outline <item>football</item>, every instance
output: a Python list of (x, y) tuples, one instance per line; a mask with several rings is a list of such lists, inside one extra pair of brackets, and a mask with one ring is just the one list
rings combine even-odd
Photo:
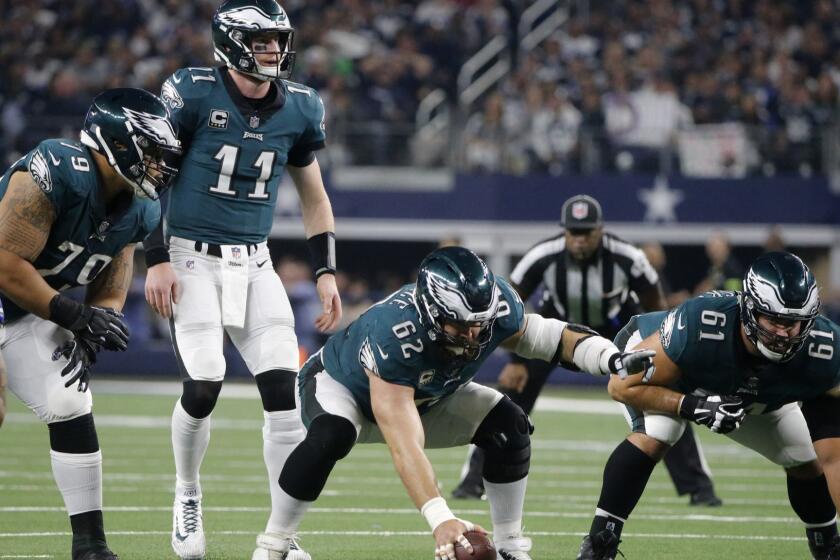
[(487, 535), (477, 531), (467, 531), (463, 534), (471, 544), (473, 548), (473, 554), (471, 554), (458, 542), (455, 543), (455, 554), (457, 560), (496, 560), (496, 551), (492, 542)]

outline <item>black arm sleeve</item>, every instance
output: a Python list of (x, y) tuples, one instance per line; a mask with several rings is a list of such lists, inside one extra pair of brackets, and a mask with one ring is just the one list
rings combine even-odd
[(802, 411), (808, 425), (812, 441), (823, 439), (840, 437), (840, 398), (824, 395), (803, 402), (802, 407)]
[(161, 199), (161, 218), (158, 224), (155, 228), (143, 242), (146, 267), (149, 268), (161, 263), (170, 261), (168, 247), (165, 240), (163, 231), (164, 211), (164, 199)]
[(325, 147), (325, 142), (319, 142), (314, 144), (308, 144), (304, 146), (295, 146), (288, 152), (287, 161), (287, 165), (295, 167), (306, 167), (314, 161), (315, 157), (315, 151), (319, 150)]

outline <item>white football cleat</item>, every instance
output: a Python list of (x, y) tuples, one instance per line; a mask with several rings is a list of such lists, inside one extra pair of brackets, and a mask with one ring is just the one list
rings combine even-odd
[(206, 547), (200, 498), (175, 498), (173, 512), (173, 528), (171, 541), (173, 549), (177, 556), (183, 560), (204, 560)]
[(252, 556), (252, 560), (311, 560), (311, 556), (306, 552), (300, 548), (293, 536), (287, 537), (274, 533), (260, 533), (256, 539), (257, 547), (254, 551)]
[(531, 556), (527, 553), (531, 550), (532, 544), (531, 539), (520, 535), (513, 535), (508, 537), (498, 539), (494, 538), (494, 542), (497, 552), (497, 560), (531, 560)]

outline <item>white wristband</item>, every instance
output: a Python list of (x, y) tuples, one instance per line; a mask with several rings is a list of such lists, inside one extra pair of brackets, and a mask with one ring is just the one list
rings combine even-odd
[(448, 506), (444, 498), (439, 496), (429, 500), (422, 506), (420, 511), (433, 531), (442, 523), (456, 518)]

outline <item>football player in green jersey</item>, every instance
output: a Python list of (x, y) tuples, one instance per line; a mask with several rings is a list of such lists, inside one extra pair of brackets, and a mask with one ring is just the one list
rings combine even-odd
[(837, 346), (840, 327), (820, 314), (817, 283), (806, 265), (792, 253), (772, 252), (759, 257), (746, 273), (743, 292), (713, 292), (688, 301), (669, 312), (658, 312), (634, 317), (616, 339), (617, 347), (655, 350), (654, 369), (622, 379), (612, 378), (608, 387), (613, 398), (623, 403), (633, 432), (617, 447), (605, 465), (602, 490), (589, 535), (584, 538), (577, 559), (614, 559), (623, 525), (640, 498), (655, 465), (679, 437), (688, 421), (703, 425), (755, 451), (785, 469), (790, 504), (805, 525), (809, 547), (814, 559), (840, 559), (840, 546), (835, 515), (840, 502), (840, 405), (840, 353)]
[[(325, 145), (324, 106), (316, 90), (288, 80), (294, 64), (293, 29), (285, 12), (275, 0), (227, 0), (217, 9), (211, 27), (218, 68), (181, 68), (164, 82), (161, 96), (169, 104), (185, 145), (185, 157), (168, 201), (166, 232), (146, 244), (147, 275), (146, 296), (153, 308), (170, 321), (173, 342), (183, 381), (183, 392), (173, 411), (172, 437), (176, 474), (171, 545), (181, 559), (203, 558), (206, 550), (201, 505), (200, 466), (209, 442), (210, 420), (226, 371), (223, 349), (224, 334), (229, 336), (256, 380), (264, 411), (264, 456), (271, 484), (272, 505), (276, 502), (277, 479), (285, 459), (304, 434), (295, 408), (294, 383), (299, 357), (291, 307), (283, 286), (272, 265), (266, 241), (272, 226), (278, 189), (284, 168), (294, 181), (300, 199), (304, 227), (313, 257), (317, 288), (324, 310), (315, 323), (321, 331), (331, 330), (341, 318), (341, 305), (335, 281), (334, 220), (315, 153)], [(289, 560), (304, 560), (309, 557), (293, 543)], [(274, 505), (265, 532), (275, 531)]]
[[(92, 414), (92, 396), (88, 388), (89, 368), (100, 350), (125, 350), (129, 333), (120, 313), (132, 278), (134, 248), (161, 220), (157, 198), (177, 171), (168, 156), (177, 158), (181, 147), (164, 102), (147, 91), (126, 88), (106, 91), (96, 97), (86, 117), (80, 140), (47, 139), (13, 165), (0, 179), (0, 291), (5, 309), (5, 337), (0, 344), (0, 351), (7, 365), (9, 389), (49, 426), (52, 472), (67, 509), (73, 533), (72, 560), (101, 560), (117, 558), (107, 547), (102, 518), (102, 459)], [(59, 292), (76, 286), (88, 286), (83, 304)]]
[(523, 505), (530, 462), (530, 422), (523, 410), (498, 391), (471, 381), (492, 350), (501, 346), (529, 358), (540, 359), (600, 375), (647, 368), (652, 351), (621, 354), (613, 344), (587, 328), (525, 312), (521, 299), (506, 281), (494, 276), (483, 261), (472, 252), (457, 246), (433, 251), (421, 264), (417, 284), (409, 284), (367, 310), (361, 317), (329, 338), (325, 346), (305, 363), (298, 376), (300, 412), (307, 430), (305, 439), (293, 450), (279, 477), (281, 512), (276, 533), (260, 535), (262, 545), (276, 554), (270, 558), (286, 558), (288, 537), (294, 534), (306, 510), (319, 496), (336, 462), (346, 456), (356, 443), (386, 443), (407, 492), (428, 523), (434, 536), (436, 560), (454, 560), (456, 542), (470, 549), (463, 535), (473, 524), (455, 517), (440, 494), (433, 469), (423, 448), (447, 448), (473, 443), (486, 451), (483, 473), (493, 526), (493, 539), (501, 560), (530, 560), (531, 541), (522, 534)]

